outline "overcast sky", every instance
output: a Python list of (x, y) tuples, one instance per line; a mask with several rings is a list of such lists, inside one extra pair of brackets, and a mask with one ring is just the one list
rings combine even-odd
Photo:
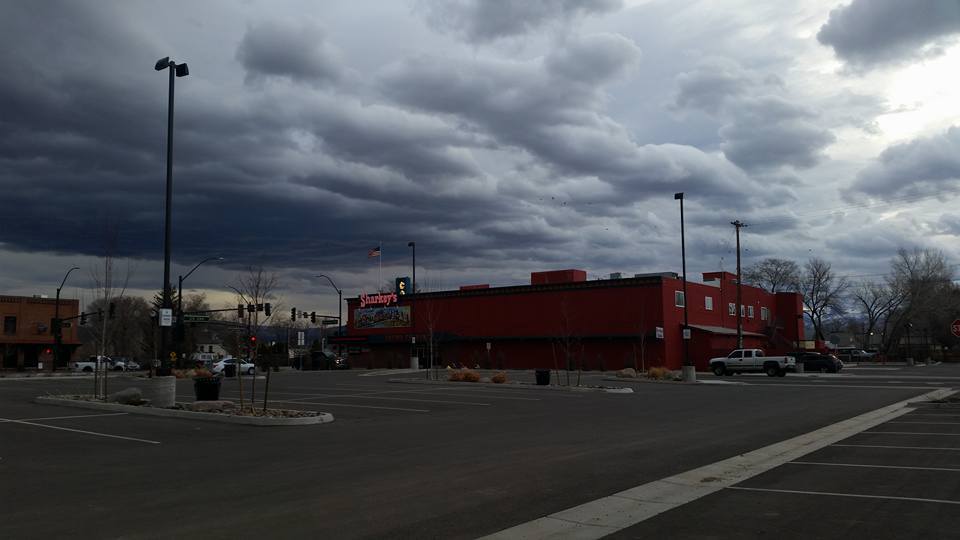
[(208, 256), (224, 256), (191, 275), (186, 287), (228, 303), (227, 285), (245, 265), (263, 265), (279, 274), (285, 305), (336, 312), (336, 294), (311, 276), (329, 273), (350, 296), (378, 288), (378, 263), (366, 253), (381, 244), (384, 280), (411, 273), (408, 241), (417, 241), (417, 280), (436, 288), (475, 283), (526, 284), (530, 271), (580, 267), (593, 278), (616, 272), (680, 271), (679, 210), (673, 192), (685, 191), (688, 273), (736, 268), (732, 220), (742, 219), (745, 265), (764, 257), (825, 258), (843, 275), (872, 277), (884, 273), (898, 247), (936, 247), (960, 263), (960, 217), (956, 212), (960, 182), (960, 0), (770, 1), (605, 0), (217, 1), (41, 1), (0, 3), (0, 293), (53, 295), (65, 270), (77, 264), (66, 294), (90, 299), (91, 269), (107, 245), (133, 268), (131, 291), (147, 295), (162, 287), (167, 75), (153, 70), (157, 58), (189, 63), (190, 76), (176, 80), (173, 254), (173, 278)]

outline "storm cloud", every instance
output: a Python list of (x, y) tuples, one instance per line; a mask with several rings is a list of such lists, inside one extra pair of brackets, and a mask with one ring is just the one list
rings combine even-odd
[(817, 35), (818, 42), (831, 47), (837, 56), (856, 67), (868, 67), (872, 65), (897, 62), (923, 57), (937, 56), (943, 53), (943, 47), (955, 41), (960, 33), (960, 4), (955, 0), (853, 0), (850, 4), (834, 9), (830, 14), (829, 20), (821, 28)]
[(486, 42), (506, 37), (521, 35), (553, 22), (564, 23), (575, 17), (603, 13), (620, 9), (622, 2), (618, 0), (527, 0), (520, 2), (505, 0), (426, 0), (423, 4), (426, 9), (428, 21), (437, 28), (454, 32), (461, 35), (470, 42)]

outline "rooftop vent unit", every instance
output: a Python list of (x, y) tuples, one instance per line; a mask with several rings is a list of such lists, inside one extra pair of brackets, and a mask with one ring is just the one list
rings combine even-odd
[(622, 279), (622, 273), (620, 272), (609, 273), (609, 279)]

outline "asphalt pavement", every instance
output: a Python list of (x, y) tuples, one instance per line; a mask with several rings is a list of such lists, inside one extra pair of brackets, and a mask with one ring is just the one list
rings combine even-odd
[[(632, 394), (576, 393), (471, 386), (468, 382), (429, 386), (390, 383), (390, 377), (423, 378), (424, 373), (376, 375), (366, 371), (277, 373), (271, 376), (270, 406), (332, 412), (337, 420), (327, 425), (265, 428), (129, 415), (33, 404), (35, 395), (90, 392), (92, 379), (0, 379), (0, 536), (10, 538), (62, 537), (109, 538), (191, 537), (470, 538), (486, 535), (624, 490), (764, 447), (960, 381), (960, 368), (951, 365), (878, 371), (856, 368), (836, 376), (793, 375), (775, 379), (751, 375), (720, 378), (712, 384), (625, 382)], [(790, 513), (814, 495), (727, 489), (619, 531), (626, 536), (754, 537), (766, 530), (829, 535)], [(885, 477), (851, 467), (791, 463), (743, 482), (743, 487), (811, 492), (840, 490), (838, 485), (817, 485), (816, 479), (874, 483)], [(855, 447), (829, 447), (801, 459), (818, 463), (849, 457), (857, 465), (882, 446), (938, 446), (960, 443), (945, 436), (868, 433), (854, 437), (883, 443)], [(882, 503), (909, 509), (915, 532), (938, 531), (939, 504), (915, 509), (905, 502), (845, 497), (841, 506), (863, 508)], [(737, 513), (704, 513), (713, 497), (742, 497), (753, 501), (739, 528), (729, 526)], [(931, 485), (926, 476), (884, 470), (892, 487), (912, 497)], [(262, 400), (265, 380), (244, 378), (244, 398)], [(940, 486), (925, 499), (960, 501), (955, 484)], [(581, 375), (583, 384), (613, 384), (594, 371)], [(239, 399), (237, 381), (224, 381), (224, 397)], [(771, 510), (755, 501), (802, 498)], [(178, 399), (191, 399), (191, 381), (178, 382)], [(929, 463), (955, 467), (949, 456)], [(885, 494), (882, 484), (861, 494)], [(908, 432), (923, 425), (891, 425)], [(764, 523), (793, 525), (776, 530)], [(813, 512), (831, 512), (816, 503)]]

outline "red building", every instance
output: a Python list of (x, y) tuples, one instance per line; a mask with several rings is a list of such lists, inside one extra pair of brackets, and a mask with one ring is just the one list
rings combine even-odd
[[(53, 325), (54, 317), (56, 313), (56, 300), (42, 297), (32, 297), (0, 295), (0, 318), (3, 324), (3, 330), (0, 336), (0, 357), (2, 357), (2, 369), (14, 369), (37, 368), (42, 362), (44, 369), (49, 370), (53, 367), (53, 348), (55, 344)], [(57, 368), (66, 367), (73, 353), (81, 344), (78, 338), (76, 317), (79, 313), (79, 301), (75, 299), (60, 299), (59, 313), (60, 319), (72, 319), (65, 323), (62, 332), (62, 352)]]
[[(348, 335), (330, 341), (347, 347), (352, 367), (409, 367), (411, 355), (419, 357), (421, 366), (427, 366), (433, 348), (434, 364), (476, 366), (499, 369), (552, 368), (614, 369), (659, 366), (679, 369), (683, 362), (682, 332), (685, 300), (688, 304), (691, 332), (690, 357), (699, 370), (706, 370), (709, 357), (726, 354), (737, 346), (736, 275), (725, 272), (704, 273), (702, 283), (688, 282), (686, 300), (682, 280), (672, 273), (638, 275), (632, 278), (588, 281), (582, 269), (531, 273), (531, 285), (492, 288), (486, 285), (465, 286), (457, 290), (401, 296), (391, 293), (364, 295), (348, 300)], [(767, 349), (769, 355), (796, 349), (803, 334), (802, 303), (798, 293), (771, 293), (746, 285), (742, 286), (743, 347)]]

